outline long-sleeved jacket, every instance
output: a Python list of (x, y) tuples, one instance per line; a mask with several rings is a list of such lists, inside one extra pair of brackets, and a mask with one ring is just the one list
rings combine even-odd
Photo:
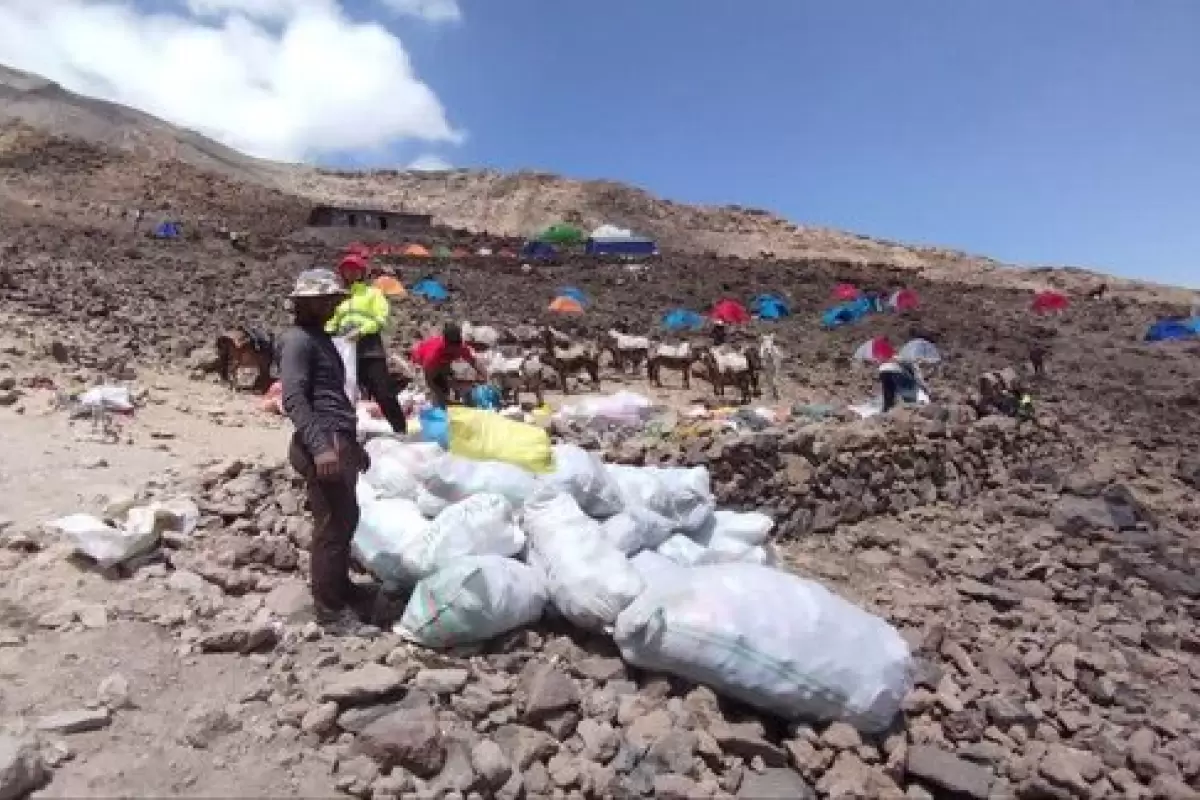
[(357, 329), (363, 337), (380, 334), (388, 322), (389, 304), (384, 294), (374, 286), (360, 281), (352, 284), (349, 288), (349, 296), (339, 304), (335, 312), (326, 325), (326, 332), (332, 335), (342, 335), (353, 329)]
[(333, 448), (333, 435), (340, 433), (355, 439), (356, 416), (345, 389), (345, 367), (338, 351), (330, 337), (318, 328), (295, 327), (285, 333), (281, 358), (282, 401), (284, 409), (296, 429), (296, 434), (304, 448), (314, 456)]

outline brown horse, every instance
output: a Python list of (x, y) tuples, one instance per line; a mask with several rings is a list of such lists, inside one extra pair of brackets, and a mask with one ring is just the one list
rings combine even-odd
[(237, 375), (241, 369), (255, 369), (256, 377), (253, 387), (256, 391), (266, 391), (271, 382), (271, 369), (276, 357), (274, 337), (242, 328), (229, 330), (217, 337), (216, 344), (217, 359), (216, 370), (221, 381), (232, 389), (237, 388)]

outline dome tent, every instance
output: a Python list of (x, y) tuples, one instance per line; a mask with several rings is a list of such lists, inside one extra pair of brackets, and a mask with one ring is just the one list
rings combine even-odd
[(1031, 309), (1036, 313), (1044, 314), (1051, 313), (1056, 313), (1064, 311), (1070, 306), (1070, 302), (1066, 295), (1056, 291), (1044, 291), (1036, 294), (1031, 304)]
[(763, 320), (777, 320), (791, 315), (788, 304), (781, 298), (775, 295), (760, 295), (752, 301), (756, 316)]
[(416, 283), (411, 289), (411, 294), (435, 302), (441, 302), (449, 299), (449, 292), (440, 282), (432, 278), (424, 278)]
[(390, 275), (381, 275), (373, 280), (373, 286), (386, 296), (391, 297), (403, 297), (407, 296), (407, 292), (401, 282), (396, 278)]
[(750, 315), (742, 304), (732, 299), (723, 299), (714, 304), (709, 317), (714, 321), (729, 324), (744, 324), (750, 322)]
[(910, 341), (903, 345), (898, 354), (899, 359), (913, 362), (936, 363), (941, 361), (942, 357), (937, 347), (931, 342), (925, 339), (917, 338)]
[(704, 324), (704, 318), (696, 312), (682, 308), (676, 308), (664, 315), (662, 323), (665, 328), (671, 331), (688, 330), (700, 330)]
[(550, 226), (533, 238), (538, 241), (551, 244), (564, 245), (568, 246), (581, 244), (586, 237), (583, 231), (576, 227), (563, 223), (559, 223)]
[(858, 288), (850, 284), (842, 283), (834, 287), (831, 294), (833, 299), (843, 301), (852, 301), (858, 299), (861, 293)]
[(853, 359), (860, 362), (881, 362), (889, 360), (896, 356), (896, 352), (894, 348), (886, 337), (876, 337), (861, 344), (854, 352)]
[(554, 313), (578, 315), (584, 313), (584, 307), (576, 300), (569, 297), (558, 297), (550, 303), (548, 310)]

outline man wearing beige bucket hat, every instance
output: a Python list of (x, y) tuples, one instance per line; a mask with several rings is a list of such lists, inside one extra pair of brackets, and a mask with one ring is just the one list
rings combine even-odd
[(281, 362), (282, 404), (295, 429), (289, 449), (289, 461), (305, 479), (313, 524), (311, 551), (311, 583), (318, 621), (332, 631), (354, 628), (359, 623), (355, 609), (365, 607), (350, 578), (350, 547), (360, 512), (355, 491), (358, 474), (366, 468), (368, 460), (356, 438), (356, 412), (345, 391), (346, 373), (342, 358), (324, 326), (346, 294), (340, 279), (331, 270), (313, 269), (301, 273), (289, 298), (296, 324), (284, 334)]

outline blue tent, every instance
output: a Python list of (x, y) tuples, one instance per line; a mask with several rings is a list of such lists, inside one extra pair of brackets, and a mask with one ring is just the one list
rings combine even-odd
[(181, 235), (181, 227), (179, 223), (175, 222), (163, 222), (153, 231), (153, 237), (159, 239), (178, 239)]
[(756, 316), (764, 320), (777, 320), (790, 315), (790, 310), (786, 302), (777, 296), (771, 295), (760, 295), (752, 301)]
[(1145, 335), (1145, 341), (1151, 342), (1200, 338), (1200, 318), (1182, 319), (1178, 318), (1160, 319), (1150, 327)]
[(561, 297), (567, 297), (572, 299), (585, 306), (588, 301), (586, 294), (578, 288), (569, 286), (561, 289), (556, 296)]
[(584, 253), (591, 256), (617, 256), (648, 257), (658, 255), (659, 251), (655, 241), (647, 238), (635, 237), (608, 237), (600, 238), (594, 237), (587, 240)]
[(693, 311), (681, 308), (677, 308), (664, 315), (662, 323), (665, 328), (672, 331), (683, 330), (700, 330), (704, 324), (704, 318), (699, 314)]
[(557, 259), (559, 255), (558, 251), (551, 243), (535, 240), (531, 240), (524, 244), (520, 253), (521, 258), (535, 260), (548, 261)]
[(822, 314), (822, 326), (826, 328), (835, 328), (843, 325), (855, 323), (873, 311), (872, 301), (866, 297), (854, 301), (840, 304), (829, 309)]
[(440, 302), (449, 299), (449, 293), (445, 287), (435, 279), (430, 278), (426, 278), (421, 280), (409, 289), (410, 293), (416, 296), (421, 297), (434, 302)]

